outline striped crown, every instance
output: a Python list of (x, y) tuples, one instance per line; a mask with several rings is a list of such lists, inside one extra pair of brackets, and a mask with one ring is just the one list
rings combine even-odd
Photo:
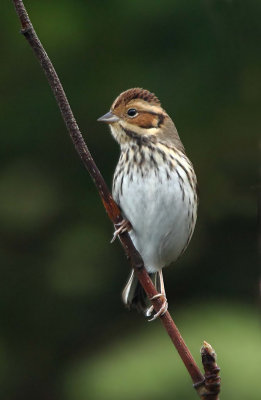
[(112, 105), (112, 110), (116, 109), (117, 108), (121, 105), (125, 105), (129, 103), (132, 100), (137, 99), (141, 99), (151, 104), (160, 106), (160, 102), (159, 100), (154, 93), (152, 93), (145, 89), (139, 88), (133, 88), (128, 90), (121, 93), (116, 99)]

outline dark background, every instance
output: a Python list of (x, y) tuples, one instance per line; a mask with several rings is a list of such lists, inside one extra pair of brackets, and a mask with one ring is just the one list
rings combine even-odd
[[(218, 361), (222, 369), (222, 399), (260, 399), (260, 337), (258, 316), (258, 288), (256, 207), (258, 187), (258, 137), (260, 133), (261, 86), (260, 20), (261, 1), (181, 1), (120, 1), (25, 1), (33, 23), (57, 70), (85, 139), (109, 186), (119, 154), (119, 147), (113, 140), (107, 127), (95, 121), (108, 110), (113, 100), (121, 91), (138, 86), (154, 91), (174, 121), (198, 175), (200, 194), (199, 217), (194, 237), (186, 253), (177, 264), (164, 271), (170, 310), (186, 341), (197, 360), (203, 340), (209, 341), (218, 352)], [(0, 112), (1, 116), (0, 181), (0, 388), (4, 400), (96, 400), (197, 399), (187, 373), (159, 322), (147, 323), (142, 316), (124, 309), (119, 296), (129, 271), (129, 265), (118, 243), (110, 244), (113, 228), (105, 213), (95, 188), (73, 147), (46, 79), (29, 46), (19, 32), (20, 26), (11, 1), (1, 5), (1, 71)]]

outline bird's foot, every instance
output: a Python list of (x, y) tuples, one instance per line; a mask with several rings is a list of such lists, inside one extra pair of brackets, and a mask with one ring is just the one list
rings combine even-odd
[(115, 229), (111, 242), (112, 243), (114, 242), (118, 235), (127, 231), (129, 232), (132, 228), (132, 226), (130, 222), (128, 220), (124, 219), (119, 223), (114, 225), (116, 229)]
[[(149, 299), (152, 300), (159, 298), (162, 298), (162, 305), (159, 311), (154, 314), (152, 318), (148, 320), (149, 322), (153, 321), (158, 318), (162, 316), (167, 312), (168, 308), (168, 303), (165, 294), (160, 293)], [(154, 310), (154, 306), (152, 305), (147, 312), (147, 316), (151, 316), (151, 315)]]

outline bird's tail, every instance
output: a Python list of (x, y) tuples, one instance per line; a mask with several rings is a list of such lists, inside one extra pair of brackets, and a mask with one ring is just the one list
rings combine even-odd
[[(122, 295), (122, 299), (125, 305), (129, 308), (134, 308), (141, 312), (146, 316), (151, 316), (149, 310), (151, 307), (151, 303), (145, 292), (138, 279), (135, 275), (133, 269), (132, 271), (126, 285), (123, 290)], [(150, 277), (157, 290), (157, 291), (161, 293), (162, 287), (162, 282), (160, 276), (161, 271), (149, 274)]]

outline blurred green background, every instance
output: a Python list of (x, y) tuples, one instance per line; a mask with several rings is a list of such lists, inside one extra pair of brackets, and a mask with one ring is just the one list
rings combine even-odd
[[(188, 345), (198, 361), (203, 340), (210, 342), (218, 353), (218, 362), (222, 369), (222, 399), (260, 399), (260, 339), (258, 311), (258, 283), (256, 202), (258, 189), (258, 137), (260, 133), (261, 94), (260, 1), (183, 0), (139, 1), (83, 1), (79, 0), (27, 1), (26, 5), (34, 25), (59, 74), (85, 139), (109, 186), (120, 150), (105, 126), (96, 122), (97, 118), (107, 111), (115, 97), (125, 89), (138, 86), (154, 91), (175, 122), (198, 176), (200, 191), (200, 204), (197, 228), (188, 250), (175, 266), (165, 270), (166, 288), (171, 311)], [(0, 97), (1, 131), (0, 162), (0, 381), (1, 400), (117, 400), (196, 399), (189, 377), (159, 321), (148, 324), (141, 315), (125, 310), (121, 302), (120, 293), (129, 272), (128, 263), (119, 244), (110, 244), (113, 228), (105, 213), (95, 188), (72, 145), (45, 77), (29, 46), (19, 32), (20, 26), (11, 1), (1, 4), (1, 86)]]

